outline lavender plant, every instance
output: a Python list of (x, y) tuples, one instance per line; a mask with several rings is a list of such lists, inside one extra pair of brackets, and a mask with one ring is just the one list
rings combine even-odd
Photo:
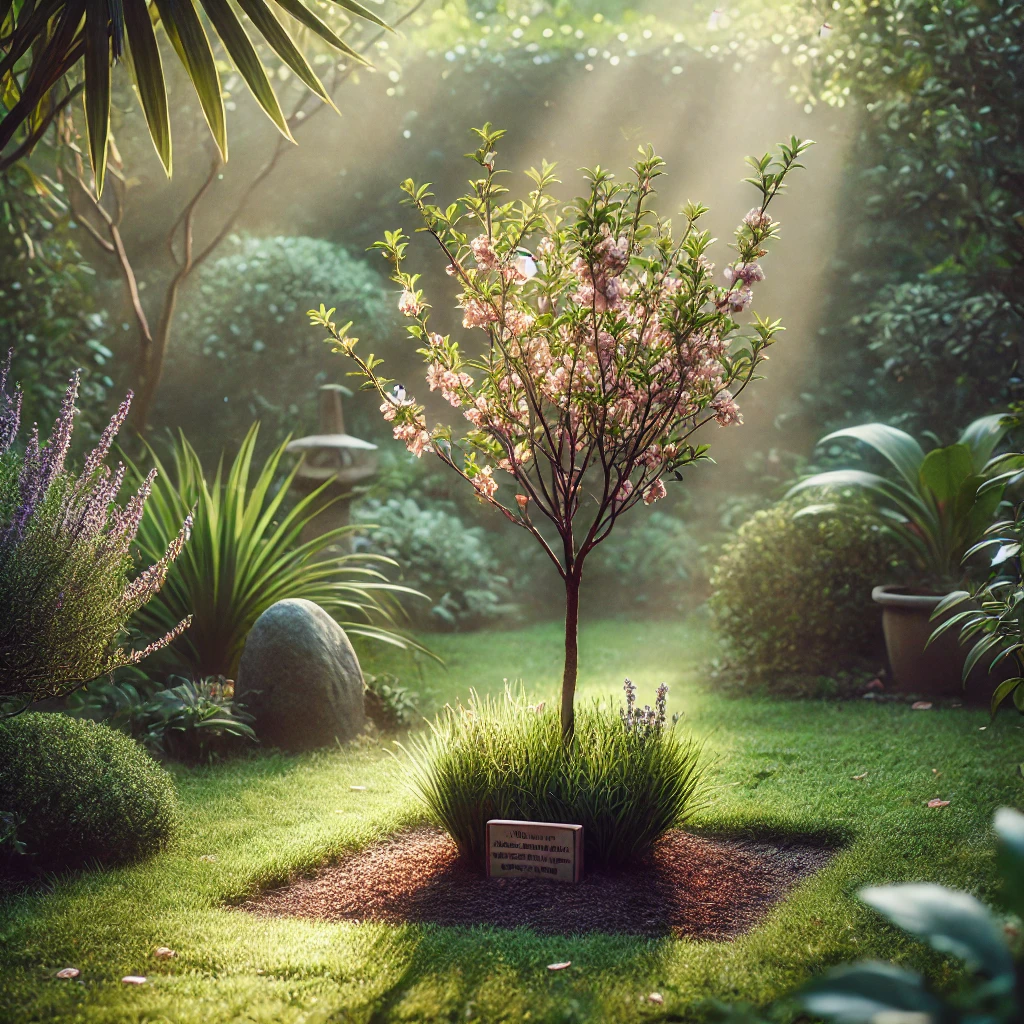
[(155, 474), (151, 473), (123, 505), (117, 500), (124, 478), (124, 465), (112, 471), (104, 462), (130, 407), (131, 393), (126, 397), (77, 474), (67, 468), (79, 381), (78, 373), (71, 380), (52, 432), (45, 444), (34, 425), (23, 449), (16, 446), (20, 429), (21, 391), (9, 388), (10, 356), (0, 370), (0, 717), (18, 713), (36, 701), (67, 696), (86, 683), (117, 668), (137, 663), (172, 640), (190, 624), (187, 617), (165, 634), (139, 650), (126, 645), (127, 621), (161, 589), (169, 567), (185, 545), (192, 525), (189, 515), (162, 557), (136, 575), (130, 551)]

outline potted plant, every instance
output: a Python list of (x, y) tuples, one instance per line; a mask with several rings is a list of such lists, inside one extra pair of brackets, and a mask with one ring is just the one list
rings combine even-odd
[[(1018, 421), (1009, 415), (995, 414), (977, 419), (964, 430), (956, 443), (926, 452), (918, 441), (903, 431), (877, 422), (835, 431), (822, 439), (821, 444), (847, 438), (866, 444), (887, 461), (893, 471), (885, 476), (862, 469), (840, 469), (812, 475), (791, 488), (788, 495), (811, 489), (850, 490), (869, 495), (879, 522), (904, 550), (916, 574), (908, 585), (876, 585), (871, 596), (883, 609), (883, 627), (893, 680), (900, 690), (940, 695), (960, 692), (964, 654), (951, 633), (929, 644), (935, 625), (931, 618), (948, 594), (963, 588), (966, 579), (963, 561), (989, 528), (1003, 499), (1006, 484), (1020, 466), (1019, 454), (993, 456), (997, 444)], [(798, 515), (842, 512), (842, 501), (805, 507)]]

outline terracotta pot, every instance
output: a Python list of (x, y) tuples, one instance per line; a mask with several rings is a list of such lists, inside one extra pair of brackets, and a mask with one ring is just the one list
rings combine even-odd
[(989, 675), (987, 661), (973, 671), (965, 688), (962, 678), (963, 667), (969, 648), (959, 646), (957, 630), (953, 630), (926, 647), (929, 637), (946, 616), (933, 621), (931, 616), (945, 595), (919, 594), (898, 586), (878, 586), (873, 589), (871, 598), (883, 608), (883, 632), (895, 691), (934, 696), (958, 697), (973, 703), (987, 703), (993, 690), (1002, 677), (999, 670)]

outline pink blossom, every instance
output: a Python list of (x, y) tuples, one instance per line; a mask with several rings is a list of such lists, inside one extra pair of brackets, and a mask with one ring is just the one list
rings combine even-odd
[(435, 332), (428, 333), (428, 343), (431, 348), (439, 348), (443, 346), (445, 340), (443, 336)]
[(724, 275), (728, 283), (741, 282), (747, 285), (765, 280), (764, 272), (759, 263), (755, 262), (744, 263), (742, 262), (734, 266), (725, 267)]
[(744, 216), (743, 223), (755, 230), (762, 230), (771, 226), (772, 222), (771, 216), (765, 211), (763, 211), (759, 208), (753, 208)]
[(665, 485), (660, 476), (646, 488), (643, 494), (643, 501), (647, 506), (666, 496), (667, 493)]
[(478, 429), (484, 426), (488, 419), (490, 411), (486, 397), (481, 395), (476, 398), (473, 406), (464, 411), (464, 417)]
[(512, 335), (518, 337), (530, 329), (534, 322), (534, 317), (527, 311), (514, 307), (506, 310), (505, 315), (505, 325)]
[(397, 412), (397, 408), (396, 404), (390, 401), (386, 401), (380, 405), (380, 411), (386, 421), (390, 422), (395, 419)]
[(409, 290), (405, 290), (399, 298), (398, 307), (401, 314), (408, 317), (416, 317), (422, 311), (422, 307), (415, 294)]
[(619, 486), (613, 498), (614, 501), (621, 504), (628, 500), (634, 490), (634, 486), (630, 480), (626, 479)]
[(711, 405), (715, 412), (715, 418), (719, 425), (726, 426), (742, 422), (742, 417), (734, 397), (728, 390), (723, 390), (713, 400)]
[(478, 267), (483, 270), (492, 270), (497, 266), (498, 260), (491, 241), (486, 235), (480, 235), (469, 243), (470, 247)]
[(747, 308), (752, 301), (753, 297), (750, 288), (745, 286), (738, 289), (734, 289), (727, 293), (723, 301), (728, 305), (733, 312), (741, 312)]
[(486, 498), (492, 498), (498, 488), (498, 483), (493, 478), (493, 468), (490, 466), (485, 466), (473, 477), (472, 482), (474, 486), (481, 495)]
[(393, 429), (393, 434), (396, 440), (404, 441), (408, 450), (418, 458), (422, 456), (423, 452), (430, 446), (431, 439), (429, 432), (424, 430), (414, 423), (399, 423)]
[(554, 255), (556, 250), (554, 241), (549, 237), (545, 236), (538, 244), (535, 249), (535, 255), (538, 260), (543, 260), (548, 259)]
[(498, 315), (491, 303), (485, 300), (472, 296), (466, 296), (462, 305), (464, 311), (463, 326), (468, 329), (476, 327), (483, 328), (498, 320)]
[(453, 263), (449, 263), (445, 269), (447, 276), (455, 276), (460, 268)]

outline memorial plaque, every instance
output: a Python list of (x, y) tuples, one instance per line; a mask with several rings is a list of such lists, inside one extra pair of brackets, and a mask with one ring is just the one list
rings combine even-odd
[(493, 878), (514, 878), (533, 877), (568, 882), (579, 882), (582, 875), (583, 859), (583, 825), (509, 820), (489, 820), (486, 826), (487, 856), (487, 875)]

